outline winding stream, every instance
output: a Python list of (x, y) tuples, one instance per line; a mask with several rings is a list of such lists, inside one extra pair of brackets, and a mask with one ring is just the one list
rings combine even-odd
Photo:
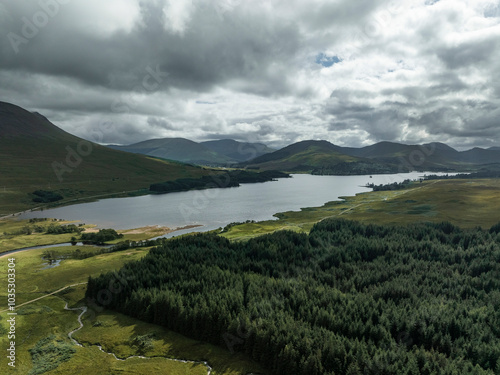
[[(157, 357), (135, 356), (130, 356), (123, 359), (116, 356), (114, 353), (105, 351), (101, 345), (96, 345), (100, 351), (106, 354), (111, 355), (118, 361), (124, 361), (128, 359), (135, 358), (145, 359), (158, 358), (163, 358), (167, 360), (176, 362), (194, 364), (201, 364), (207, 367), (207, 375), (210, 375), (212, 371), (212, 367), (205, 361), (195, 361), (179, 359), (175, 359), (166, 357)], [(83, 328), (82, 316), (87, 312), (87, 306), (85, 306), (74, 308), (69, 308), (67, 301), (64, 309), (70, 311), (77, 311), (81, 310), (81, 312), (78, 316), (77, 320), (80, 326), (73, 330), (68, 333), (68, 336), (74, 344), (80, 347), (83, 347), (83, 345), (73, 338), (73, 334)]]

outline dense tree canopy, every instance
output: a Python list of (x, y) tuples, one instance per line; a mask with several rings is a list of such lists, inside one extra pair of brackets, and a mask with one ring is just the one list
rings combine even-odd
[(113, 229), (101, 229), (95, 233), (82, 233), (81, 238), (81, 242), (88, 244), (94, 244), (101, 245), (106, 242), (115, 240), (123, 237), (123, 234), (119, 234)]
[(46, 203), (55, 202), (63, 199), (63, 196), (57, 192), (40, 190), (37, 190), (32, 193), (34, 196), (32, 199), (33, 202), (42, 203)]
[(289, 174), (274, 170), (260, 172), (241, 170), (230, 170), (232, 171), (217, 172), (210, 176), (204, 176), (200, 178), (186, 178), (160, 183), (150, 184), (150, 191), (153, 193), (166, 193), (213, 188), (221, 188), (238, 187), (242, 183), (257, 183), (271, 181), (277, 178), (287, 178), (291, 177)]
[(366, 225), (355, 222), (329, 219), (316, 224), (309, 235), (284, 231), (243, 242), (232, 243), (213, 234), (200, 234), (171, 240), (155, 248), (142, 260), (125, 265), (121, 272), (129, 276), (123, 288), (110, 299), (108, 291), (116, 281), (116, 272), (89, 279), (87, 297), (108, 307), (143, 320), (161, 325), (191, 337), (224, 346), (233, 351), (242, 351), (265, 366), (274, 374), (388, 374), (500, 374), (500, 236), (498, 226), (491, 230), (462, 230), (448, 223), (411, 225), (406, 227)]

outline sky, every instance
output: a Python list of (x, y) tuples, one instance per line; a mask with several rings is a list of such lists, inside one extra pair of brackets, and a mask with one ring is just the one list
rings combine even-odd
[(341, 146), (360, 147), (382, 141), (391, 141), (412, 144), (442, 142), (461, 150), (477, 147), (500, 146), (500, 0), (150, 0), (5, 0), (0, 3), (0, 99), (43, 114), (58, 126), (75, 135), (102, 143), (129, 144), (152, 138), (183, 137), (197, 141), (230, 138), (242, 141), (262, 142), (277, 148), (302, 140), (323, 139)]

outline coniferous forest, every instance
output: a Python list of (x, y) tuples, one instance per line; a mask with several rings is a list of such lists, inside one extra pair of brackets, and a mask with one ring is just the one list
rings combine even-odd
[(349, 221), (328, 219), (315, 225), (309, 235), (283, 231), (242, 242), (231, 242), (214, 234), (199, 234), (171, 240), (153, 249), (142, 260), (125, 265), (119, 273), (128, 276), (122, 290), (111, 297), (106, 291), (116, 282), (116, 272), (89, 279), (87, 297), (107, 307), (143, 320), (161, 325), (190, 337), (223, 346), (232, 352), (242, 351), (262, 364), (273, 374), (341, 375), (368, 374), (500, 374), (500, 224), (488, 229), (463, 230), (450, 224), (419, 224), (403, 227), (367, 225)]

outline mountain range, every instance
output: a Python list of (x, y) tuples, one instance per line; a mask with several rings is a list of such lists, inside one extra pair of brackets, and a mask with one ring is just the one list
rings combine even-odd
[[(239, 167), (260, 170), (278, 170), (288, 172), (341, 175), (391, 173), (411, 171), (469, 171), (490, 168), (500, 169), (500, 146), (487, 149), (475, 148), (465, 151), (458, 151), (442, 143), (431, 143), (420, 145), (409, 145), (390, 142), (383, 142), (360, 148), (338, 146), (323, 140), (311, 140), (298, 142), (275, 151), (260, 143), (246, 143), (228, 139), (210, 141), (198, 143), (182, 138), (153, 139), (127, 146), (104, 146), (81, 139), (60, 129), (39, 113), (32, 113), (12, 104), (0, 102), (0, 205), (2, 213), (33, 207), (33, 200), (61, 195), (65, 201), (127, 193), (137, 194), (140, 189), (146, 191), (151, 184), (179, 179), (199, 178), (214, 172), (203, 167), (191, 165), (195, 164)], [(55, 191), (55, 195), (44, 195), (43, 191)], [(34, 192), (40, 190), (42, 195), (33, 196)]]
[(408, 145), (390, 142), (382, 142), (361, 148), (343, 147), (332, 144), (326, 141), (309, 140), (296, 143), (275, 152), (261, 156), (240, 165), (248, 168), (264, 170), (276, 169), (294, 172), (306, 172), (316, 174), (357, 174), (394, 173), (407, 172), (413, 170), (424, 171), (467, 171), (500, 163), (500, 150), (495, 147), (488, 149), (474, 148), (470, 150), (460, 152), (442, 143), (431, 143), (420, 145)]
[(174, 160), (182, 162), (201, 165), (220, 166), (235, 164), (246, 161), (264, 154), (275, 151), (263, 144), (259, 143), (253, 143), (239, 142), (234, 140), (228, 139), (209, 141), (199, 143), (183, 138), (162, 138), (160, 139), (152, 139), (129, 145), (108, 145), (108, 147), (118, 150), (147, 155), (169, 160)]
[(384, 141), (369, 146), (358, 148), (338, 146), (323, 140), (308, 140), (295, 143), (278, 150), (274, 150), (261, 143), (246, 143), (228, 139), (210, 141), (198, 143), (184, 138), (165, 138), (149, 140), (125, 146), (109, 145), (114, 149), (199, 165), (240, 167), (261, 170), (278, 170), (290, 172), (301, 172), (317, 174), (350, 175), (408, 172), (412, 170), (429, 171), (465, 171), (500, 162), (500, 147), (492, 147), (488, 149), (476, 148), (465, 151), (458, 151), (446, 144), (437, 142), (418, 145), (410, 145)]
[(353, 174), (396, 173), (397, 173), (396, 167), (388, 164), (381, 163), (341, 152), (341, 147), (332, 144), (326, 141), (302, 141), (288, 146), (275, 152), (263, 155), (240, 165), (251, 169), (268, 170), (282, 170), (292, 172), (306, 172), (316, 174), (342, 174), (346, 175)]

